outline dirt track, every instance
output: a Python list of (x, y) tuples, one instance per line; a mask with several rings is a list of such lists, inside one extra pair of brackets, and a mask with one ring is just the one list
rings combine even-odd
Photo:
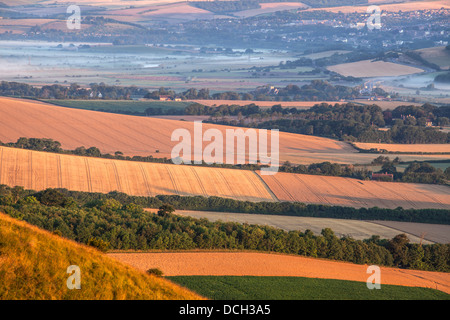
[[(189, 275), (232, 275), (241, 276), (245, 275), (256, 276), (294, 276), (316, 278), (348, 280), (366, 282), (368, 277), (367, 270), (368, 265), (362, 265), (296, 256), (276, 254), (245, 252), (183, 252), (171, 253), (111, 253), (107, 255), (111, 257), (145, 271), (151, 268), (159, 268), (166, 276)], [(437, 289), (450, 294), (450, 274), (446, 273), (396, 269), (381, 267), (381, 285), (386, 284), (422, 287)]]

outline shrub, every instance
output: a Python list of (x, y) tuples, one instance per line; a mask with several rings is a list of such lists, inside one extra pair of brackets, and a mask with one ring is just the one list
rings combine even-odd
[(163, 276), (163, 272), (160, 269), (156, 268), (152, 268), (148, 270), (147, 269), (147, 273), (151, 275), (154, 275), (159, 277)]

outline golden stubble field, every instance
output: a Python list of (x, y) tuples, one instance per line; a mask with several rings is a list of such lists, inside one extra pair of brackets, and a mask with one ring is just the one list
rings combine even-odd
[[(363, 265), (290, 255), (249, 252), (170, 252), (156, 253), (110, 253), (106, 255), (143, 271), (153, 268), (159, 268), (166, 276), (197, 275), (223, 276), (227, 275), (236, 276), (291, 276), (315, 278), (348, 280), (366, 282), (368, 277), (367, 270), (368, 265)], [(396, 268), (381, 267), (382, 284), (424, 287), (435, 289), (450, 293), (450, 274), (448, 273), (398, 269)]]
[(0, 183), (12, 186), (22, 186), (28, 189), (41, 190), (48, 188), (64, 188), (75, 191), (96, 192), (106, 193), (112, 191), (118, 191), (137, 196), (175, 195), (188, 196), (213, 196), (252, 201), (294, 201), (341, 206), (394, 208), (398, 207), (422, 209), (427, 208), (450, 209), (449, 186), (366, 181), (346, 178), (283, 173), (267, 176), (248, 170), (214, 168), (106, 159), (32, 151), (16, 148), (0, 147)]
[(392, 152), (400, 152), (421, 153), (419, 152), (428, 153), (450, 153), (450, 144), (397, 144), (375, 143), (361, 143), (357, 142), (353, 144), (358, 148), (366, 150), (375, 149), (381, 150), (383, 149)]
[[(63, 148), (72, 150), (80, 146), (100, 148), (101, 152), (113, 154), (118, 150), (129, 156), (152, 156), (158, 158), (171, 158), (171, 150), (179, 141), (171, 141), (172, 132), (177, 129), (186, 129), (193, 133), (194, 124), (192, 122), (115, 114), (85, 110), (66, 108), (31, 100), (0, 97), (0, 142), (15, 142), (19, 137), (36, 138), (49, 138), (61, 142)], [(289, 161), (294, 164), (309, 164), (327, 161), (345, 164), (369, 164), (379, 155), (375, 154), (360, 153), (347, 143), (331, 139), (313, 136), (280, 132), (280, 162)], [(448, 155), (402, 155), (401, 160), (406, 161), (417, 161), (448, 159)], [(225, 135), (226, 129), (239, 129), (235, 127), (210, 124), (203, 124), (203, 132), (209, 129), (219, 129)], [(210, 143), (204, 141), (203, 148)], [(223, 148), (230, 153), (231, 148)]]
[(377, 207), (394, 209), (398, 207), (418, 209), (432, 208), (439, 209), (450, 209), (450, 187), (444, 185), (422, 184), (391, 182), (365, 181), (349, 178), (313, 175), (280, 173), (272, 176), (261, 176), (280, 201), (296, 201), (306, 203), (317, 203), (336, 206), (365, 207)]
[(5, 184), (11, 186), (22, 186), (28, 189), (41, 190), (48, 188), (64, 188), (76, 191), (96, 192), (107, 193), (111, 191), (118, 191), (137, 196), (175, 195), (188, 196), (216, 196), (241, 200), (256, 201), (276, 201), (275, 197), (255, 172), (247, 170), (239, 170), (190, 166), (103, 159), (32, 151), (20, 149), (0, 147), (0, 184)]
[(386, 77), (406, 75), (424, 72), (424, 70), (417, 68), (413, 67), (389, 62), (379, 61), (364, 60), (362, 61), (340, 64), (328, 67), (326, 68), (332, 71), (336, 72), (345, 76), (362, 77), (360, 78), (373, 77)]
[[(38, 138), (49, 138), (61, 142), (63, 148), (72, 150), (81, 146), (89, 147), (94, 146), (100, 149), (104, 153), (113, 153), (120, 151), (127, 155), (147, 156), (151, 155), (158, 158), (171, 158), (172, 148), (180, 142), (171, 140), (171, 136), (175, 129), (186, 129), (193, 134), (194, 124), (191, 122), (123, 115), (92, 111), (67, 108), (20, 99), (0, 97), (0, 142), (15, 142), (19, 137)], [(351, 155), (358, 153), (355, 149), (346, 143), (330, 139), (312, 136), (280, 132), (280, 163), (288, 160), (294, 163), (307, 163), (318, 162), (311, 158), (311, 154), (317, 154), (338, 159), (341, 158), (344, 163), (346, 158), (353, 159)], [(227, 149), (225, 145), (226, 129), (239, 129), (235, 127), (208, 124), (203, 124), (203, 132), (209, 129), (218, 129), (224, 136), (224, 151), (231, 152), (231, 147)], [(211, 142), (203, 142), (204, 149)]]

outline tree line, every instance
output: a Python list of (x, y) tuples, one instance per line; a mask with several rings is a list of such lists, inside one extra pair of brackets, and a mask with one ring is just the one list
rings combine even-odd
[(381, 239), (377, 235), (365, 240), (356, 240), (348, 236), (338, 238), (330, 228), (323, 229), (320, 235), (314, 233), (310, 230), (287, 232), (273, 227), (225, 222), (211, 222), (206, 219), (197, 219), (175, 215), (172, 205), (162, 203), (157, 214), (144, 211), (140, 204), (122, 202), (116, 198), (110, 197), (90, 201), (82, 204), (57, 189), (49, 189), (35, 193), (28, 193), (16, 188), (9, 188), (2, 186), (0, 190), (0, 210), (11, 216), (70, 239), (96, 247), (101, 250), (164, 250), (223, 249), (252, 250), (293, 254), (311, 257), (324, 258), (361, 264), (372, 264), (405, 268), (447, 272), (450, 272), (450, 244), (434, 244), (430, 245), (410, 244), (406, 235), (401, 234), (389, 240)]
[(131, 99), (132, 96), (143, 96), (147, 94), (149, 90), (132, 86), (128, 87), (107, 85), (103, 83), (91, 83), (88, 88), (84, 88), (75, 83), (68, 85), (55, 84), (49, 85), (45, 85), (41, 87), (33, 86), (28, 84), (15, 82), (1, 81), (0, 84), (0, 96), (26, 97), (40, 99), (101, 99), (118, 100)]
[(72, 191), (65, 189), (53, 189), (45, 193), (47, 198), (42, 198), (43, 191), (26, 190), (22, 187), (10, 187), (0, 184), (0, 205), (14, 205), (21, 199), (30, 196), (34, 196), (42, 203), (46, 205), (54, 205), (69, 207), (75, 204), (81, 206), (87, 206), (92, 203), (109, 199), (114, 199), (125, 205), (132, 204), (147, 208), (158, 208), (165, 204), (169, 204), (178, 210), (187, 210), (244, 213), (307, 217), (365, 220), (380, 220), (412, 222), (450, 225), (450, 210), (438, 209), (406, 209), (399, 207), (395, 209), (388, 209), (375, 207), (371, 208), (360, 208), (333, 206), (318, 204), (306, 204), (298, 202), (257, 202), (243, 201), (226, 198), (216, 197), (165, 195), (160, 195), (152, 197), (140, 196), (131, 196), (120, 192), (114, 191), (107, 194), (76, 191)]

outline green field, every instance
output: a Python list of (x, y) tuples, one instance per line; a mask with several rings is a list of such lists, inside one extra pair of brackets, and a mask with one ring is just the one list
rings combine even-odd
[(146, 101), (124, 100), (61, 100), (54, 99), (50, 100), (42, 100), (42, 101), (56, 105), (70, 108), (90, 110), (107, 112), (129, 114), (145, 114), (146, 109), (150, 108), (157, 109), (159, 108), (166, 111), (173, 110), (180, 112), (184, 110), (191, 102), (177, 101)]
[(172, 281), (192, 290), (203, 296), (216, 300), (448, 300), (450, 295), (434, 289), (388, 285), (382, 285), (380, 290), (375, 289), (369, 290), (364, 282), (296, 277), (280, 277), (230, 276), (175, 276), (166, 278)]

